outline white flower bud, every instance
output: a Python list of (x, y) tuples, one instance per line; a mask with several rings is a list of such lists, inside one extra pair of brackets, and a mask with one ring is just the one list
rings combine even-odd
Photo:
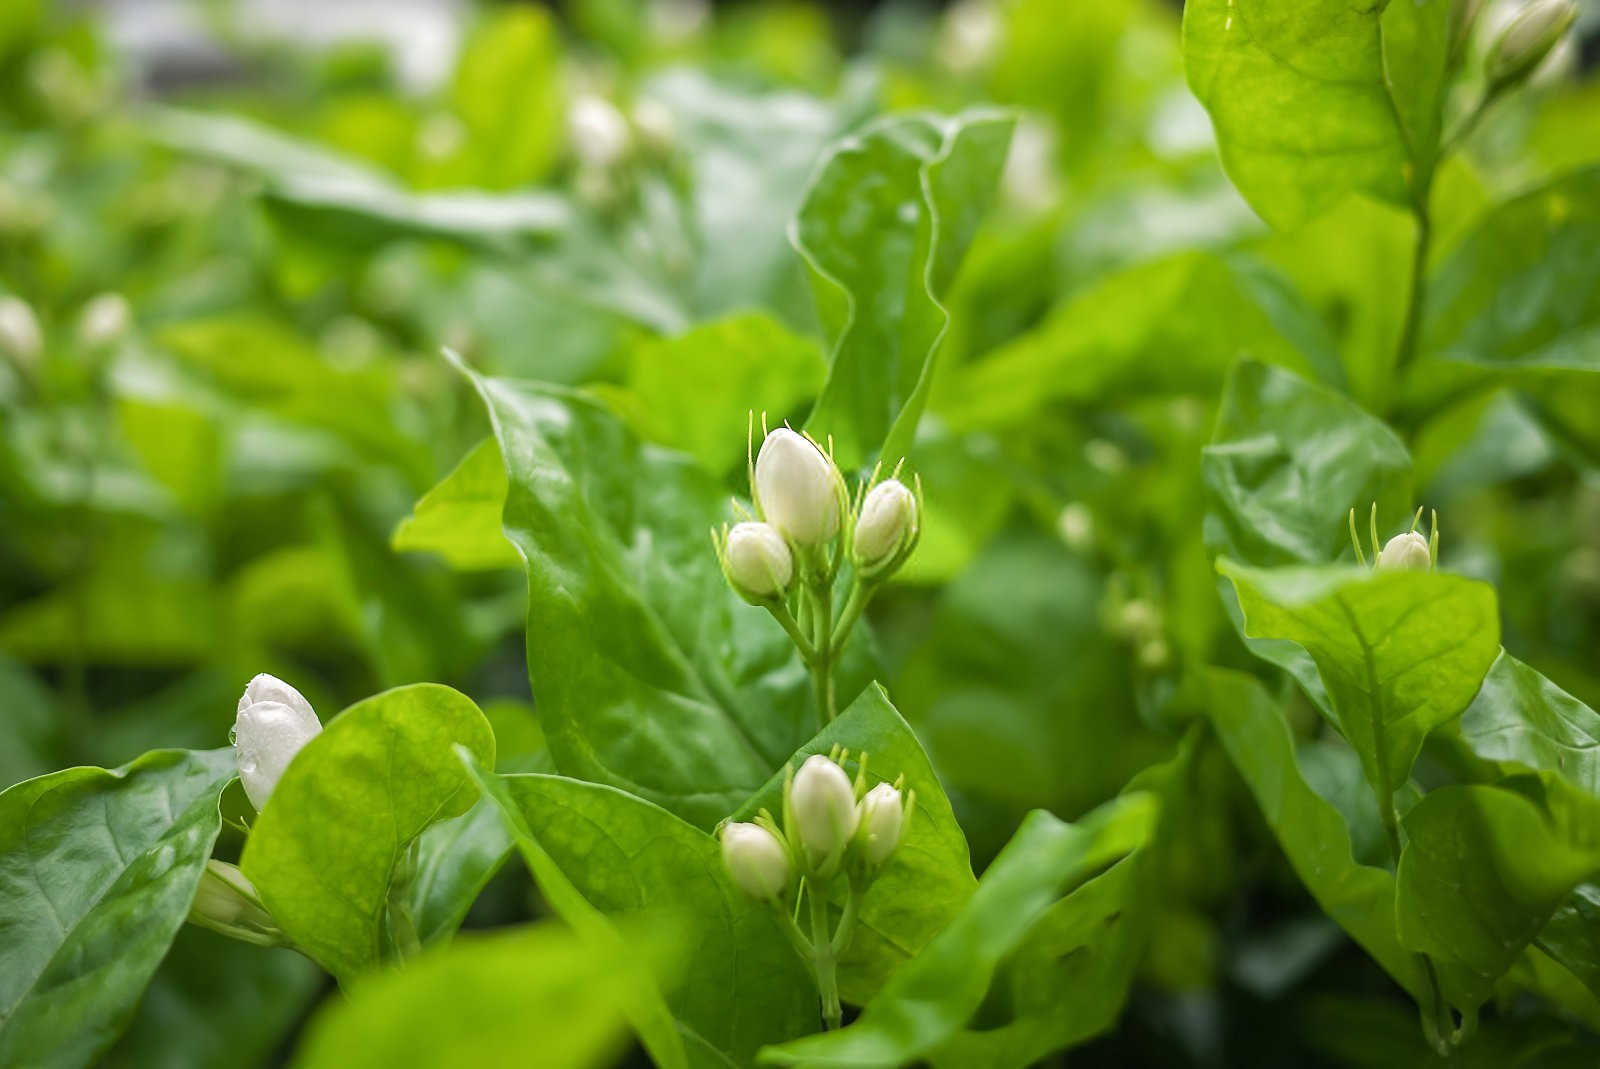
[(595, 169), (608, 169), (620, 163), (631, 148), (631, 133), (625, 118), (615, 105), (603, 97), (593, 94), (583, 94), (573, 101), (568, 116), (569, 134), (575, 154), (585, 166)]
[(0, 300), (0, 353), (10, 354), (20, 366), (29, 367), (36, 361), (42, 348), (42, 332), (37, 318), (31, 306), (25, 301), (14, 296), (2, 296)]
[(834, 537), (839, 528), (840, 477), (831, 460), (812, 442), (788, 428), (780, 428), (766, 435), (755, 464), (753, 491), (765, 519), (796, 544), (808, 547), (819, 545)]
[(793, 577), (793, 559), (787, 544), (780, 533), (768, 523), (742, 522), (733, 527), (727, 536), (725, 547), (725, 567), (728, 580), (742, 596), (754, 600), (761, 600), (781, 595), (788, 588)]
[(1491, 86), (1502, 87), (1522, 80), (1538, 66), (1566, 33), (1577, 17), (1577, 7), (1571, 0), (1533, 0), (1523, 6), (1505, 27), (1489, 49), (1486, 64), (1486, 74)]
[(854, 532), (852, 558), (858, 567), (868, 571), (894, 564), (915, 536), (918, 522), (916, 499), (911, 490), (898, 480), (889, 479), (873, 487), (864, 499)]
[(251, 680), (239, 702), (233, 736), (240, 778), (248, 798), (258, 812), (263, 809), (288, 766), (301, 749), (321, 731), (321, 725), (311, 706), (295, 688), (271, 675), (261, 674)]
[(1428, 539), (1417, 531), (1409, 531), (1393, 537), (1385, 544), (1376, 561), (1376, 568), (1381, 571), (1426, 571), (1433, 565)]
[(256, 945), (271, 946), (283, 944), (282, 933), (261, 901), (253, 885), (236, 866), (212, 858), (202, 874), (188, 917), (189, 922)]
[(791, 866), (787, 851), (774, 835), (760, 824), (735, 822), (724, 826), (721, 836), (723, 860), (735, 884), (746, 893), (759, 899), (773, 899), (782, 894), (790, 882)]
[(900, 790), (887, 783), (880, 783), (871, 789), (862, 800), (860, 807), (864, 854), (868, 863), (873, 866), (882, 865), (898, 846), (903, 830), (905, 805)]
[(859, 818), (853, 786), (845, 771), (826, 756), (818, 754), (808, 757), (794, 777), (789, 798), (789, 811), (794, 825), (788, 829), (790, 835), (797, 837), (808, 863), (820, 875), (831, 873), (856, 830)]
[(126, 298), (116, 292), (107, 292), (96, 296), (85, 305), (80, 314), (78, 325), (79, 337), (83, 344), (91, 348), (98, 348), (110, 345), (121, 339), (127, 332), (132, 322), (132, 311)]

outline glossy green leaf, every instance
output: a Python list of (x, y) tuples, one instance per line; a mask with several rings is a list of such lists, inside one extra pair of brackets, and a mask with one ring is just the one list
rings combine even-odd
[(478, 708), (460, 693), (436, 684), (418, 684), (387, 691), (354, 705), (335, 718), (295, 758), (253, 826), (240, 864), (281, 928), (298, 947), (345, 982), (388, 957), (388, 906), (393, 880), (413, 843), (434, 823), (464, 814), (474, 803), (477, 788), (463, 770), (453, 747), (462, 746), (484, 762), (494, 761), (494, 736)]
[(1366, 776), (1383, 805), (1409, 777), (1411, 767), (1428, 733), (1460, 715), (1475, 696), (1499, 650), (1499, 619), (1494, 589), (1486, 584), (1437, 572), (1373, 572), (1341, 568), (1253, 569), (1222, 559), (1217, 568), (1233, 582), (1244, 615), (1245, 631), (1250, 636), (1290, 640), (1304, 648), (1314, 661), (1329, 695), (1336, 724), (1361, 757)]
[[(602, 953), (568, 929), (554, 923), (466, 937), (414, 960), (405, 970), (376, 975), (354, 986), (347, 1000), (327, 1007), (313, 1022), (293, 1064), (304, 1069), (382, 1069), (399, 1064), (441, 1068), (535, 1063), (553, 1069), (588, 1069), (615, 1064), (625, 1049), (626, 1031), (616, 976), (623, 963), (615, 955)], [(633, 942), (631, 952), (641, 955), (666, 940), (666, 932)]]
[(501, 518), (507, 490), (507, 478), (496, 441), (490, 437), (473, 449), (442, 481), (427, 492), (395, 530), (390, 543), (397, 552), (434, 552), (455, 568), (471, 571), (520, 566), (522, 558), (501, 530)]
[(546, 775), (489, 776), (478, 774), (502, 809), (527, 863), (554, 910), (602, 950), (620, 939), (611, 919), (638, 913), (663, 914), (684, 926), (686, 942), (695, 949), (695, 963), (680, 985), (641, 976), (629, 1002), (629, 1015), (651, 1055), (662, 1065), (747, 1064), (757, 1047), (773, 1038), (799, 1035), (818, 1027), (820, 1010), (814, 982), (767, 908), (731, 885), (715, 838), (654, 805), (610, 787)]
[(598, 388), (600, 392), (641, 437), (688, 453), (710, 472), (723, 473), (745, 464), (753, 412), (757, 436), (763, 414), (774, 427), (817, 392), (825, 367), (815, 341), (796, 334), (765, 314), (748, 313), (706, 322), (675, 338), (646, 340), (633, 351), (626, 389)]
[[(757, 789), (816, 728), (809, 677), (779, 624), (729, 591), (708, 537), (709, 529), (732, 518), (724, 487), (685, 456), (642, 443), (605, 406), (582, 394), (543, 385), (473, 377), (489, 408), (510, 478), (504, 528), (529, 561), (528, 666), (541, 722), (557, 768), (567, 774), (624, 788), (708, 829)], [(840, 701), (848, 701), (865, 683), (861, 634), (839, 686)]]
[(820, 1066), (886, 1066), (913, 1063), (953, 1036), (980, 1006), (999, 963), (1020, 946), (1036, 922), (1047, 913), (1063, 892), (1141, 846), (1153, 833), (1159, 809), (1153, 796), (1137, 793), (1114, 800), (1072, 825), (1039, 810), (1029, 815), (1013, 839), (988, 868), (967, 905), (913, 960), (896, 972), (854, 1023), (842, 1029), (767, 1048), (760, 1057), (764, 1064)]
[(1600, 799), (1600, 715), (1525, 663), (1502, 651), (1485, 677), (1481, 690), (1464, 712), (1459, 723), (1459, 739), (1473, 754), (1484, 760), (1519, 766), (1524, 770), (1554, 772), (1579, 789)]
[(1171, 760), (1148, 768), (1132, 779), (1124, 793), (1146, 791), (1160, 801), (1161, 825), (1148, 841), (1049, 908), (996, 978), (989, 1002), (1009, 1003), (1004, 1017), (985, 1008), (978, 1026), (962, 1032), (940, 1047), (929, 1060), (940, 1069), (1022, 1067), (1036, 1065), (1052, 1053), (1072, 1047), (1111, 1027), (1120, 1017), (1137, 969), (1149, 948), (1157, 909), (1171, 901), (1174, 867), (1169, 856), (1173, 838), (1180, 834), (1181, 811), (1197, 786), (1192, 770), (1200, 732), (1192, 729)]
[[(1040, 417), (1052, 402), (1089, 403), (1129, 395), (1213, 392), (1241, 357), (1338, 380), (1338, 359), (1331, 341), (1298, 298), (1276, 274), (1243, 258), (1188, 251), (1126, 269), (1077, 292), (1055, 306), (1040, 324), (1010, 340), (996, 351), (950, 375), (934, 391), (934, 409), (956, 429), (999, 429)], [(1166, 358), (1171, 352), (1183, 352), (1182, 362)]]
[(1320, 907), (1402, 986), (1416, 996), (1426, 991), (1426, 981), (1413, 955), (1400, 943), (1394, 919), (1395, 880), (1390, 871), (1356, 862), (1349, 828), (1340, 812), (1311, 788), (1297, 760), (1292, 734), (1283, 713), (1257, 680), (1242, 673), (1209, 668), (1204, 677), (1207, 714), (1219, 738), (1299, 878)]
[(1441, 0), (1407, 0), (1406, 4), (1347, 5), (1336, 0), (1197, 0), (1185, 6), (1183, 37), (1188, 83), (1211, 115), (1225, 169), (1253, 208), (1272, 225), (1285, 228), (1321, 212), (1350, 192), (1362, 192), (1400, 204), (1411, 204), (1414, 190), (1425, 189), (1438, 146), (1449, 4)]
[(1434, 274), (1429, 283), (1421, 350), (1426, 356), (1507, 372), (1534, 370), (1600, 371), (1600, 168), (1590, 166), (1494, 208)]
[(1577, 887), (1555, 909), (1550, 919), (1538, 935), (1538, 947), (1570, 972), (1593, 996), (1600, 997), (1600, 884), (1588, 882)]
[[(893, 858), (871, 885), (859, 906), (858, 927), (839, 969), (840, 993), (846, 1003), (864, 1005), (903, 962), (911, 959), (955, 916), (970, 897), (975, 885), (966, 841), (939, 780), (912, 729), (901, 717), (882, 688), (874, 683), (839, 717), (795, 753), (787, 764), (796, 770), (805, 757), (839, 746), (852, 752), (846, 768), (854, 777), (861, 753), (866, 755), (868, 784), (905, 778), (904, 788), (916, 792), (916, 806)], [(762, 809), (781, 815), (784, 774), (780, 771), (731, 817), (736, 820), (751, 820)], [(836, 889), (842, 907), (843, 887)]]
[(497, 806), (490, 798), (480, 798), (470, 811), (455, 818), (434, 824), (418, 840), (417, 870), (406, 889), (419, 939), (425, 944), (449, 939), (458, 930), (478, 895), (505, 863), (514, 846)]
[(154, 751), (120, 769), (76, 768), (27, 781), (0, 793), (0, 1065), (90, 1066), (126, 1028), (137, 1004), (185, 918), (221, 827), (220, 792), (236, 775), (232, 748), (210, 751)]
[(1473, 1010), (1492, 995), (1493, 987), (1577, 885), (1600, 872), (1600, 801), (1552, 779), (1548, 784), (1528, 775), (1506, 781), (1503, 786), (1449, 785), (1430, 792), (1403, 818), (1408, 840), (1397, 874), (1396, 914), (1401, 941), (1438, 962), (1446, 997), (1460, 1009)]
[(820, 441), (831, 437), (840, 464), (850, 470), (880, 453), (891, 463), (909, 453), (932, 380), (935, 360), (949, 317), (940, 301), (962, 260), (1000, 176), (1012, 132), (1012, 117), (976, 110), (950, 119), (918, 115), (881, 119), (839, 143), (821, 165), (793, 226), (793, 241), (813, 272), (819, 303), (835, 341), (827, 379), (806, 429)]

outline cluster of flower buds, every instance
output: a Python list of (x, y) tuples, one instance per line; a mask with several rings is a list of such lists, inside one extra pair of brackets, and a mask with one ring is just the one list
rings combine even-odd
[[(1370, 536), (1373, 555), (1372, 569), (1379, 571), (1429, 571), (1438, 563), (1438, 537), (1437, 512), (1431, 513), (1431, 534), (1425, 538), (1417, 529), (1424, 509), (1419, 507), (1408, 530), (1392, 537), (1386, 542), (1381, 542), (1378, 531), (1376, 502), (1369, 515)], [(1355, 511), (1352, 507), (1348, 517), (1351, 538), (1358, 561), (1365, 567), (1367, 562), (1356, 527)]]
[[(831, 720), (831, 671), (855, 622), (875, 588), (903, 565), (919, 541), (922, 506), (920, 482), (902, 483), (898, 469), (881, 481), (876, 468), (853, 501), (829, 449), (786, 426), (765, 433), (759, 451), (747, 463), (755, 515), (711, 533), (713, 544), (728, 583), (743, 600), (766, 608), (785, 627), (818, 682), (822, 721)], [(834, 583), (845, 561), (851, 564), (854, 585), (836, 618), (833, 609)], [(752, 417), (751, 452), (755, 443)]]
[(251, 803), (258, 812), (264, 808), (290, 763), (303, 747), (323, 729), (309, 702), (291, 685), (271, 675), (259, 674), (249, 682), (237, 706), (237, 716), (231, 739), (235, 747), (240, 780)]
[[(867, 787), (867, 755), (859, 755), (854, 781), (841, 766), (850, 754), (836, 747), (827, 755), (811, 755), (797, 769), (787, 768), (782, 799), (782, 826), (763, 808), (753, 822), (726, 822), (719, 832), (724, 863), (733, 882), (747, 895), (768, 903), (801, 958), (812, 968), (822, 1000), (824, 1020), (829, 1027), (839, 1027), (840, 1015), (836, 964), (849, 945), (860, 900), (902, 841), (916, 792), (904, 790), (903, 779)], [(838, 879), (845, 880), (844, 905), (837, 925), (832, 923), (828, 906)], [(808, 937), (793, 919), (800, 903), (800, 886), (810, 903), (811, 929)]]
[(793, 888), (797, 874), (815, 886), (824, 886), (843, 871), (855, 886), (865, 887), (890, 858), (903, 837), (907, 815), (916, 795), (902, 790), (903, 781), (866, 786), (866, 756), (861, 754), (854, 782), (840, 765), (850, 754), (837, 748), (829, 755), (816, 754), (807, 758), (797, 771), (789, 769), (784, 783), (782, 827), (763, 809), (754, 822), (725, 824), (721, 830), (722, 855), (732, 878), (741, 889), (755, 898), (779, 902)]

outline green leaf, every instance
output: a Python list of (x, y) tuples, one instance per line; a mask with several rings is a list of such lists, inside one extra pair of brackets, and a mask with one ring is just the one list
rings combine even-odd
[(1477, 758), (1559, 775), (1574, 787), (1600, 799), (1600, 715), (1531, 667), (1502, 651), (1487, 673), (1481, 689), (1459, 721), (1459, 739)]
[(514, 845), (496, 804), (489, 798), (480, 798), (473, 808), (461, 816), (434, 824), (423, 833), (418, 842), (418, 868), (407, 889), (412, 916), (420, 939), (424, 944), (447, 940), (458, 930), (476, 899), (510, 855)]
[[(536, 1064), (557, 1069), (581, 1069), (612, 1064), (626, 1047), (626, 1030), (616, 975), (626, 960), (601, 952), (565, 927), (553, 923), (466, 937), (415, 959), (405, 970), (378, 974), (354, 986), (347, 1000), (328, 1006), (313, 1022), (293, 1064), (304, 1069), (386, 1069), (391, 1066), (449, 1067)], [(628, 947), (633, 955), (658, 956), (666, 933), (654, 929)]]
[(1600, 800), (1580, 793), (1557, 780), (1526, 776), (1504, 781), (1502, 785), (1449, 785), (1430, 792), (1403, 818), (1409, 839), (1397, 872), (1396, 913), (1400, 938), (1408, 946), (1435, 959), (1447, 998), (1459, 1008), (1471, 1012), (1491, 996), (1494, 983), (1508, 970), (1576, 885), (1600, 872)]
[[(730, 592), (707, 534), (731, 516), (723, 486), (685, 456), (641, 443), (607, 408), (583, 394), (543, 385), (472, 376), (492, 416), (509, 477), (504, 527), (528, 561), (527, 653), (530, 678), (551, 755), (562, 773), (623, 788), (708, 829), (750, 794), (813, 732), (816, 719), (808, 676), (780, 625)], [(838, 689), (846, 702), (865, 684), (863, 632), (853, 645)]]
[(794, 333), (765, 313), (745, 313), (704, 323), (674, 338), (646, 340), (633, 350), (626, 388), (596, 388), (641, 437), (688, 453), (710, 472), (724, 473), (745, 463), (752, 416), (769, 415), (775, 426), (820, 387), (825, 369), (815, 341)]
[(455, 568), (470, 571), (517, 567), (522, 559), (501, 528), (501, 517), (507, 490), (507, 478), (497, 442), (490, 437), (473, 449), (442, 481), (427, 492), (395, 530), (390, 545), (398, 552), (433, 552)]
[[(1206, 493), (1205, 539), (1209, 553), (1262, 566), (1295, 563), (1327, 563), (1350, 554), (1346, 516), (1352, 506), (1361, 514), (1375, 502), (1381, 517), (1409, 516), (1411, 460), (1401, 440), (1386, 426), (1344, 396), (1279, 369), (1248, 361), (1239, 364), (1228, 379), (1211, 442), (1202, 451), (1201, 467)], [(1324, 712), (1329, 710), (1328, 698), (1315, 665), (1303, 650), (1289, 642), (1246, 636), (1235, 593), (1219, 578), (1222, 600), (1245, 644), (1259, 656), (1289, 671)]]
[[(1183, 252), (1123, 270), (1079, 291), (1057, 304), (1042, 322), (981, 359), (949, 375), (935, 389), (933, 409), (956, 429), (1002, 429), (1040, 416), (1054, 402), (1088, 403), (1132, 395), (1213, 392), (1241, 357), (1339, 379), (1338, 356), (1329, 337), (1277, 274), (1245, 259), (1206, 252)], [(1185, 354), (1181, 362), (1168, 357), (1174, 351)]]
[(266, 949), (237, 941), (194, 925), (185, 925), (177, 935), (168, 954), (145, 993), (130, 1027), (102, 1063), (122, 1069), (210, 1069), (223, 1064), (249, 1069), (270, 1065), (284, 1040), (310, 1010), (320, 990), (326, 985), (326, 975), (310, 960), (287, 948)]
[(961, 262), (998, 181), (1015, 120), (994, 112), (973, 111), (948, 119), (918, 115), (884, 118), (839, 142), (818, 170), (793, 227), (793, 241), (813, 272), (819, 302), (835, 340), (827, 380), (806, 428), (819, 441), (831, 437), (841, 467), (857, 468), (879, 452), (891, 464), (908, 453), (932, 382), (935, 357), (949, 319), (941, 300)]
[(1343, 568), (1252, 569), (1224, 559), (1217, 569), (1232, 580), (1244, 614), (1247, 635), (1293, 641), (1311, 654), (1326, 688), (1337, 727), (1361, 757), (1364, 772), (1383, 806), (1405, 782), (1424, 739), (1433, 729), (1457, 717), (1473, 699), (1499, 650), (1499, 623), (1495, 591), (1487, 584), (1441, 573), (1373, 572)]
[(1579, 886), (1556, 907), (1550, 919), (1538, 935), (1538, 947), (1568, 970), (1596, 997), (1600, 997), (1600, 884), (1589, 882)]
[(1172, 901), (1173, 883), (1169, 847), (1180, 832), (1181, 810), (1197, 783), (1191, 772), (1200, 732), (1192, 729), (1171, 760), (1148, 768), (1131, 780), (1124, 795), (1145, 790), (1160, 801), (1161, 826), (1155, 836), (1052, 906), (1034, 926), (996, 980), (989, 1002), (1009, 1001), (1009, 1014), (1001, 1024), (983, 1012), (980, 1026), (960, 1033), (931, 1056), (932, 1063), (942, 1069), (1036, 1066), (1051, 1053), (1074, 1046), (1112, 1026), (1121, 1013), (1136, 971), (1150, 943), (1157, 908)]
[(536, 5), (493, 10), (473, 31), (462, 50), (452, 91), (453, 101), (471, 136), (476, 184), (497, 190), (525, 185), (541, 179), (553, 167), (564, 138), (566, 116), (558, 27), (548, 10)]
[[(796, 769), (809, 754), (827, 754), (835, 745), (849, 750), (852, 756), (846, 765), (853, 778), (861, 754), (866, 754), (868, 784), (905, 778), (904, 788), (916, 792), (916, 809), (909, 816), (903, 842), (862, 899), (855, 936), (840, 964), (839, 979), (843, 1001), (858, 1005), (866, 1003), (902, 963), (914, 957), (963, 907), (975, 887), (966, 841), (941, 784), (913, 731), (892, 705), (882, 687), (874, 684), (834, 721), (794, 754), (788, 764)], [(784, 773), (780, 771), (731, 817), (748, 822), (763, 808), (781, 815)], [(843, 887), (839, 887), (837, 905), (842, 909)]]
[(985, 873), (967, 906), (911, 961), (897, 971), (851, 1026), (764, 1049), (761, 1058), (764, 1064), (822, 1066), (885, 1066), (912, 1063), (945, 1042), (977, 1011), (1001, 962), (1021, 945), (1039, 919), (1045, 916), (1064, 891), (1142, 846), (1153, 833), (1159, 809), (1154, 798), (1140, 792), (1111, 801), (1073, 825), (1065, 823), (1043, 811), (1033, 811)]
[(1416, 997), (1428, 989), (1415, 957), (1399, 941), (1394, 918), (1395, 879), (1387, 870), (1357, 863), (1354, 857), (1350, 831), (1339, 811), (1310, 787), (1297, 761), (1293, 737), (1282, 712), (1254, 677), (1224, 669), (1208, 669), (1204, 674), (1207, 716), (1297, 875), (1320, 907), (1402, 986)]
[(1425, 356), (1506, 372), (1535, 370), (1600, 371), (1600, 167), (1588, 167), (1494, 208), (1430, 278), (1420, 350)]
[(680, 985), (639, 976), (628, 1006), (629, 1016), (654, 1059), (661, 1065), (747, 1064), (757, 1047), (773, 1038), (799, 1035), (818, 1027), (820, 1010), (814, 982), (767, 907), (746, 896), (729, 882), (715, 838), (648, 802), (607, 786), (538, 774), (491, 777), (479, 771), (479, 779), (498, 802), (539, 887), (556, 912), (603, 952), (621, 939), (609, 918), (641, 912), (664, 914), (684, 926), (686, 943), (695, 948), (696, 964)]
[(1411, 460), (1402, 442), (1393, 432), (1346, 397), (1277, 368), (1246, 360), (1235, 368), (1226, 385), (1212, 440), (1202, 451), (1202, 469), (1207, 491), (1206, 541), (1211, 552), (1260, 566), (1296, 563), (1320, 564), (1351, 557), (1346, 511), (1355, 506), (1360, 520), (1374, 501), (1385, 524), (1409, 518)]
[(0, 794), (0, 1064), (47, 1067), (92, 1065), (126, 1028), (138, 1002), (184, 920), (221, 826), (220, 795), (236, 773), (232, 748), (209, 751), (154, 751), (119, 769), (75, 768), (21, 783)]
[(1449, 5), (1445, 0), (1408, 0), (1404, 3), (1353, 5), (1336, 0), (1193, 0), (1185, 6), (1183, 40), (1188, 84), (1210, 113), (1225, 168), (1240, 191), (1262, 217), (1274, 227), (1289, 227), (1326, 209), (1350, 192), (1360, 192), (1409, 206), (1416, 190), (1426, 189), (1438, 145)]
[(460, 815), (471, 807), (477, 792), (452, 748), (463, 745), (480, 760), (492, 763), (496, 744), (488, 724), (472, 701), (446, 686), (418, 684), (390, 690), (355, 704), (334, 719), (296, 756), (253, 826), (240, 864), (281, 928), (298, 947), (344, 982), (386, 960), (391, 883), (412, 844), (434, 823)]

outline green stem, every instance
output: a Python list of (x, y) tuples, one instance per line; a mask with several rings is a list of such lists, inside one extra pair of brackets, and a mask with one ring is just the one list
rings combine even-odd
[(832, 939), (832, 950), (835, 958), (841, 957), (848, 948), (856, 921), (860, 896), (856, 881), (852, 879), (848, 884), (846, 900), (841, 919)]
[(829, 1030), (838, 1029), (842, 1023), (842, 1009), (839, 996), (836, 969), (837, 963), (829, 931), (826, 893), (814, 885), (807, 885), (807, 896), (810, 904), (813, 956), (812, 960), (822, 1005), (822, 1012), (825, 1028)]
[(814, 661), (816, 654), (815, 648), (785, 604), (780, 598), (764, 604), (768, 611), (783, 627), (796, 646), (804, 662), (809, 665)]
[(1431, 242), (1431, 223), (1427, 204), (1428, 192), (1423, 190), (1413, 211), (1417, 226), (1410, 278), (1411, 285), (1405, 319), (1394, 362), (1394, 373), (1397, 377), (1405, 372), (1416, 356), (1426, 289), (1426, 271)]
[(774, 903), (781, 926), (802, 961), (809, 963), (814, 959), (815, 951), (813, 944), (800, 929), (793, 916), (779, 903)]
[(813, 682), (820, 724), (825, 726), (836, 718), (834, 686), (832, 673), (835, 650), (833, 646), (832, 587), (830, 582), (823, 581), (816, 587), (813, 617), (815, 637), (813, 641), (815, 656), (811, 663)]
[(858, 576), (853, 579), (850, 591), (840, 615), (839, 621), (833, 628), (831, 641), (833, 650), (842, 650), (854, 626), (871, 596), (868, 586)]

